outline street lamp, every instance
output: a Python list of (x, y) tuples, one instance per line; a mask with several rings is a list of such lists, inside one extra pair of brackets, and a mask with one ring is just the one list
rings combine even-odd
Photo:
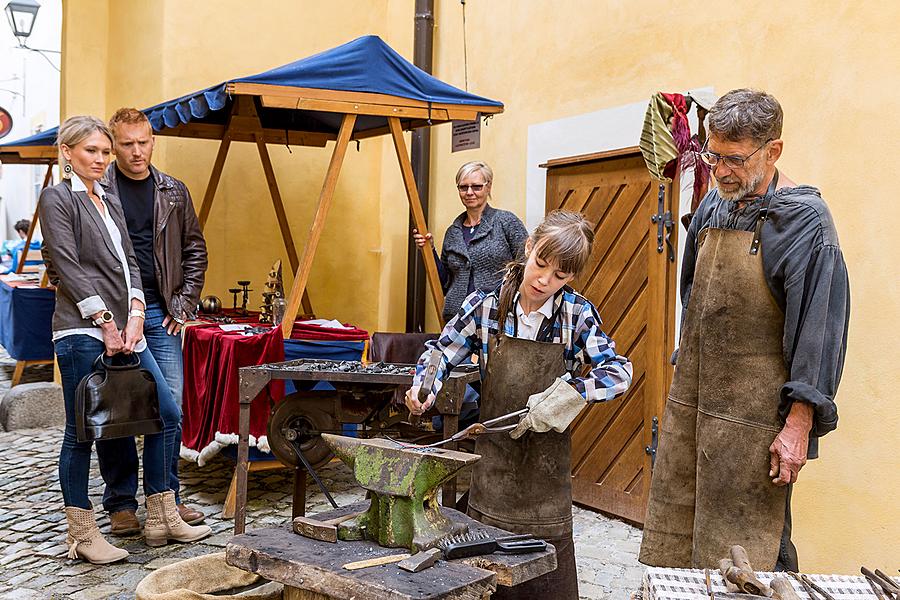
[(27, 38), (31, 35), (38, 11), (40, 7), (39, 3), (35, 0), (11, 0), (7, 5), (5, 9), (10, 26), (19, 43), (19, 48), (39, 53), (56, 71), (60, 70), (52, 60), (46, 55), (49, 53), (60, 54), (60, 51), (31, 48), (25, 42)]
[(36, 0), (12, 0), (7, 5), (5, 9), (12, 30), (14, 34), (19, 40), (20, 45), (24, 45), (24, 40), (31, 35), (35, 20), (40, 6)]

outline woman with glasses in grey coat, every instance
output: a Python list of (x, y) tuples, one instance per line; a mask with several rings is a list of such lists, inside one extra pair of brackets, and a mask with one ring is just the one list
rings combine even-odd
[[(462, 164), (456, 175), (456, 186), (465, 211), (458, 216), (446, 231), (440, 256), (435, 253), (445, 299), (442, 315), (445, 322), (450, 320), (459, 310), (467, 296), (478, 289), (493, 289), (499, 284), (508, 263), (524, 255), (524, 246), (528, 233), (522, 221), (512, 212), (493, 208), (490, 204), (493, 172), (485, 162), (475, 161)], [(419, 249), (433, 241), (430, 233), (424, 236), (414, 229), (412, 235)]]

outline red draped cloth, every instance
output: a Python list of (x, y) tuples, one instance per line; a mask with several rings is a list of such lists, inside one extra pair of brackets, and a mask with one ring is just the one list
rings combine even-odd
[[(211, 446), (218, 434), (237, 434), (239, 407), (239, 367), (284, 361), (284, 343), (281, 328), (277, 327), (266, 333), (249, 336), (242, 335), (238, 332), (224, 332), (217, 325), (207, 326), (193, 326), (185, 329), (184, 350), (185, 371), (184, 375), (182, 444), (188, 448), (200, 452)], [(272, 382), (251, 402), (250, 419), (250, 435), (256, 438), (265, 435), (271, 399), (276, 402), (284, 397), (284, 384), (281, 380)], [(206, 462), (201, 454), (200, 462)], [(218, 450), (217, 445), (210, 455)]]

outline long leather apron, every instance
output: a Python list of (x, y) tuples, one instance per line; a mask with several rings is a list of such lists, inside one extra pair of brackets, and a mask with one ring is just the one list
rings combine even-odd
[(759, 236), (774, 186), (773, 182), (753, 232), (713, 228), (701, 232), (693, 286), (681, 338), (678, 360), (661, 427), (658, 452), (652, 479), (640, 557), (644, 564), (673, 567), (715, 568), (734, 543), (744, 546), (755, 569), (771, 570), (776, 562), (785, 519), (786, 490), (771, 483), (768, 448), (782, 427), (776, 411), (779, 393), (788, 376), (783, 359), (783, 313), (771, 295), (765, 279), (759, 247)]
[[(570, 432), (560, 433), (552, 431), (545, 433), (529, 432), (516, 441), (504, 433), (478, 437), (474, 451), (482, 457), (474, 466), (469, 495), (468, 514), (481, 522), (516, 533), (531, 533), (554, 544), (557, 554), (557, 570), (513, 588), (500, 587), (492, 598), (512, 598), (577, 600), (578, 596), (572, 529), (572, 502), (570, 460)], [(498, 335), (489, 339), (480, 406), (481, 420), (487, 420), (524, 408), (530, 395), (544, 390), (566, 371), (563, 358), (563, 345)]]

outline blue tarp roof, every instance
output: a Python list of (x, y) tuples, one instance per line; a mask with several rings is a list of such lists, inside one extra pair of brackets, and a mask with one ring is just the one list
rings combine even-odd
[[(425, 102), (462, 105), (503, 106), (501, 102), (472, 94), (445, 83), (414, 66), (377, 36), (368, 35), (320, 53), (256, 75), (232, 79), (199, 91), (157, 105), (145, 110), (154, 129), (158, 131), (193, 122), (224, 124), (230, 111), (231, 99), (226, 91), (226, 84), (241, 82), (343, 91), (387, 94)], [(283, 130), (337, 132), (342, 116), (335, 113), (258, 107), (259, 115), (264, 127)], [(387, 126), (385, 117), (360, 116), (354, 128), (356, 132)]]
[(8, 146), (55, 146), (58, 129), (58, 127), (56, 127), (34, 134), (22, 139), (0, 144), (0, 148)]
[[(343, 91), (379, 93), (439, 104), (473, 105), (503, 107), (501, 102), (465, 92), (426, 73), (409, 62), (377, 36), (369, 34), (337, 47), (256, 75), (232, 79), (196, 92), (144, 109), (154, 130), (158, 132), (192, 122), (222, 125), (226, 123), (233, 100), (226, 91), (227, 83), (242, 82)], [(334, 133), (339, 129), (342, 116), (338, 113), (257, 107), (263, 127), (282, 130)], [(26, 145), (32, 146), (55, 145), (58, 126), (20, 140), (1, 144), (0, 147)], [(357, 132), (387, 126), (386, 118), (360, 115), (353, 130)]]

